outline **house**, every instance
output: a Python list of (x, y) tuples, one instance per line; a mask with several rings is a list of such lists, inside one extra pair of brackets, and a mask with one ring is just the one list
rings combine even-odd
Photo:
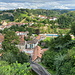
[(19, 51), (25, 50), (26, 45), (26, 41), (24, 39), (24, 35), (19, 35), (19, 41), (20, 41), (18, 45), (15, 45), (21, 50)]
[(35, 23), (31, 22), (30, 21), (29, 26), (31, 26)]
[(41, 35), (39, 35), (34, 39), (37, 39), (39, 42), (41, 39)]
[(0, 61), (1, 59), (2, 53), (0, 53)]
[(43, 49), (39, 46), (36, 46), (33, 51), (32, 60), (32, 61), (36, 62), (40, 62), (42, 57), (42, 54), (49, 49)]
[[(32, 59), (32, 61), (38, 62), (42, 61), (40, 60), (42, 56), (41, 51), (41, 47), (40, 46), (36, 46), (34, 49)], [(36, 60), (37, 59), (39, 60)]]
[(34, 38), (34, 39), (38, 40), (38, 42), (45, 39), (47, 37), (44, 35), (39, 35)]
[(5, 26), (0, 26), (0, 30), (5, 30), (3, 29), (7, 27)]
[(26, 35), (30, 32), (27, 31), (25, 32), (20, 32), (18, 31), (15, 33), (19, 36), (20, 35), (28, 36)]
[(42, 49), (40, 48), (42, 47), (38, 46), (38, 42), (40, 41), (37, 41), (41, 39), (41, 35), (37, 36), (36, 39), (34, 39), (30, 41), (25, 41), (24, 39), (24, 35), (19, 35), (19, 37), (20, 41), (18, 45), (16, 45), (20, 50), (20, 51), (24, 52), (28, 54), (32, 57), (32, 61), (39, 62), (41, 61), (42, 53), (43, 55), (44, 51), (48, 50), (46, 49)]
[(47, 17), (47, 16), (40, 15), (37, 17), (44, 19), (48, 18)]
[(26, 49), (31, 49), (35, 48), (38, 44), (38, 40), (34, 39), (35, 40), (27, 41), (26, 45)]
[(12, 22), (6, 23), (4, 20), (2, 23), (2, 26), (7, 26), (4, 28), (9, 28), (14, 25), (18, 25), (19, 26), (28, 24), (29, 23), (24, 23), (16, 22)]
[(28, 25), (28, 23), (24, 23), (16, 22), (11, 22), (7, 23), (5, 20), (1, 22), (2, 24), (2, 26), (0, 26), (0, 30), (3, 30), (5, 28), (9, 28), (14, 25), (18, 25), (19, 26), (24, 25)]
[(7, 22), (5, 20), (1, 22), (3, 24), (1, 25), (5, 25), (3, 26), (7, 25)]
[(32, 58), (33, 52), (34, 49), (26, 49), (21, 51), (24, 52), (31, 56)]
[(54, 21), (58, 19), (55, 17), (50, 17), (49, 20), (52, 21), (53, 20)]
[(2, 42), (4, 41), (4, 37), (0, 32), (0, 49), (2, 49)]

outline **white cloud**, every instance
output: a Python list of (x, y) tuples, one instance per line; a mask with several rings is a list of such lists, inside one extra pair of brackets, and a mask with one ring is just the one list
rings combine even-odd
[(31, 3), (27, 2), (23, 3), (10, 3), (0, 2), (0, 10), (14, 9), (19, 8), (23, 8), (36, 9), (42, 8), (42, 9), (46, 8), (47, 9), (69, 9), (69, 7), (65, 5), (63, 5), (57, 2), (52, 2), (38, 3)]
[(64, 6), (75, 6), (75, 4), (67, 4)]
[(64, 9), (70, 9), (70, 8), (62, 5), (60, 6), (56, 6), (53, 8)]

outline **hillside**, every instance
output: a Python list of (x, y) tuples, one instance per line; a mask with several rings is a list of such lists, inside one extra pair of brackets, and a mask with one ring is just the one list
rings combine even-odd
[(32, 15), (37, 16), (38, 15), (42, 15), (50, 17), (57, 17), (64, 13), (66, 13), (70, 11), (68, 10), (52, 10), (38, 9), (33, 10), (35, 9), (15, 9), (17, 10), (12, 10), (0, 11), (0, 21), (3, 20), (12, 21), (16, 21), (14, 20), (19, 19), (17, 21), (21, 20)]
[[(65, 10), (54, 10), (36, 9), (15, 9), (17, 10), (12, 10), (0, 11), (0, 56), (1, 54), (0, 63), (0, 75), (36, 75), (36, 69), (39, 70), (40, 73), (45, 74), (43, 69), (40, 69), (42, 68), (37, 66), (33, 63), (40, 62), (37, 64), (41, 64), (44, 67), (49, 71), (51, 75), (75, 75), (75, 11)], [(33, 65), (31, 68), (30, 65)], [(32, 71), (34, 70), (35, 72)]]
[[(33, 10), (35, 9), (15, 9), (17, 10), (12, 10), (0, 11), (0, 25), (2, 25), (2, 23), (4, 20), (9, 24), (11, 24), (12, 21), (14, 23), (15, 21), (17, 25), (17, 21), (19, 23), (26, 23), (29, 25), (27, 26), (35, 30), (38, 29), (40, 30), (40, 33), (66, 33), (70, 31), (71, 23), (75, 21), (74, 17), (75, 15), (75, 11), (65, 10), (52, 10), (38, 9)], [(23, 31), (26, 29), (22, 30), (24, 29), (21, 30)]]

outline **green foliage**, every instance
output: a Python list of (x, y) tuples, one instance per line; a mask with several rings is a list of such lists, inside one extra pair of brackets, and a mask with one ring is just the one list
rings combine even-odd
[(51, 69), (54, 70), (54, 58), (56, 54), (56, 52), (50, 50), (49, 52), (49, 50), (45, 52), (42, 58), (42, 63)]
[(21, 52), (17, 54), (17, 61), (22, 64), (25, 62), (29, 62), (29, 56), (23, 52)]
[(73, 48), (75, 45), (75, 41), (73, 40), (71, 40), (71, 36), (68, 34), (64, 35), (63, 37), (63, 35), (59, 35), (57, 38), (51, 39), (48, 48), (49, 46), (49, 50), (45, 52), (42, 58), (42, 63), (52, 70), (55, 71), (56, 71), (56, 75), (74, 75), (75, 73), (75, 48)]
[(56, 69), (56, 75), (61, 75), (61, 72), (60, 70), (61, 64), (62, 66), (64, 61), (65, 55), (63, 55), (59, 54), (61, 55), (56, 55), (54, 65), (55, 63)]
[[(23, 22), (28, 22), (28, 21), (32, 22), (30, 21), (37, 22), (37, 17), (36, 19), (32, 19), (28, 16), (32, 16), (34, 13), (35, 16), (40, 15), (44, 15), (50, 17), (55, 17), (56, 16), (57, 17), (61, 14), (69, 12), (70, 11), (66, 10), (52, 10), (38, 9), (34, 9), (36, 10), (32, 9), (31, 10), (29, 9), (16, 9), (16, 11), (14, 10), (12, 10), (0, 11), (1, 16), (0, 14), (0, 20), (7, 20), (11, 21), (20, 22), (24, 19), (26, 19), (24, 18), (28, 19)], [(69, 13), (69, 14), (70, 14), (71, 13)]]
[(15, 33), (14, 31), (7, 31), (4, 37), (4, 41), (6, 41), (8, 43), (14, 44), (18, 44), (19, 42), (19, 38)]
[(75, 37), (75, 22), (73, 22), (71, 28), (71, 32)]
[(49, 43), (51, 38), (50, 37), (46, 37), (46, 39), (42, 40), (39, 42), (39, 46), (41, 46), (43, 48), (48, 48), (50, 43)]
[(59, 56), (55, 58), (56, 72), (57, 74), (55, 75), (74, 75), (75, 70), (74, 72), (75, 68), (74, 69), (75, 64), (74, 66), (75, 62), (74, 64), (75, 60), (75, 48), (71, 48), (73, 49), (68, 50), (68, 53), (64, 55), (57, 55)]
[(16, 55), (12, 53), (9, 51), (10, 52), (6, 52), (2, 55), (1, 60), (7, 61), (9, 64), (14, 63), (17, 61), (16, 56)]
[(8, 30), (8, 28), (3, 28), (5, 29), (1, 32), (4, 34), (6, 34)]
[(9, 64), (14, 63), (17, 61), (19, 61), (17, 62), (22, 64), (26, 62), (29, 62), (29, 56), (23, 52), (18, 52), (16, 53), (10, 52), (10, 49), (8, 52), (4, 52), (1, 58), (1, 60), (7, 61)]
[(35, 34), (39, 35), (40, 34), (40, 30), (38, 29), (36, 29), (35, 32)]
[(21, 26), (15, 25), (14, 27), (14, 25), (9, 28), (8, 29), (8, 30), (17, 31), (27, 31), (25, 30), (26, 26), (27, 25), (23, 25)]
[(28, 63), (21, 64), (17, 62), (10, 65), (6, 62), (4, 61), (0, 61), (0, 75), (32, 75), (30, 74), (30, 70), (31, 68), (27, 66), (31, 65)]
[(10, 64), (16, 62), (17, 61), (23, 64), (24, 62), (28, 62), (29, 60), (29, 56), (24, 53), (19, 51), (19, 50), (16, 46), (19, 42), (19, 38), (15, 33), (14, 31), (7, 31), (4, 37), (4, 41), (2, 43), (3, 52), (4, 52), (2, 56), (1, 60), (4, 60), (10, 63)]
[(10, 13), (6, 14), (0, 15), (0, 20), (5, 20), (14, 21), (14, 16), (10, 15)]
[(70, 17), (68, 17), (61, 15), (58, 20), (59, 27), (62, 28), (69, 28), (71, 23), (72, 22)]
[(51, 37), (45, 37), (47, 38), (42, 41), (50, 41)]
[(16, 25), (14, 26), (14, 25), (9, 28), (5, 28), (2, 32), (6, 34), (8, 30), (9, 32), (11, 30), (12, 31), (16, 31), (14, 32), (18, 31), (23, 32), (28, 31), (29, 32), (29, 36), (31, 36), (34, 32), (35, 34), (35, 29), (31, 27), (27, 27), (27, 25), (22, 25), (20, 26)]
[(50, 49), (52, 49), (56, 51), (58, 51), (66, 47), (67, 46), (63, 46), (70, 41), (71, 41), (71, 36), (68, 34), (67, 34), (63, 36), (62, 34), (57, 37), (53, 39), (51, 39), (50, 44)]
[(35, 33), (35, 29), (30, 27), (26, 28), (27, 31), (29, 31), (29, 36), (31, 36), (33, 32), (34, 33)]
[(29, 41), (33, 39), (29, 36), (25, 37), (24, 36), (24, 40)]
[(9, 50), (15, 52), (13, 53), (18, 52), (18, 49), (15, 45), (19, 43), (19, 38), (15, 33), (14, 31), (7, 31), (4, 37), (4, 41), (2, 43), (2, 47), (5, 51)]

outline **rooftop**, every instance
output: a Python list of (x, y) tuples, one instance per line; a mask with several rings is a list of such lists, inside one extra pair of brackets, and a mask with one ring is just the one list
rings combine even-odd
[(26, 42), (29, 44), (35, 44), (39, 41), (35, 39), (34, 40), (28, 41)]

